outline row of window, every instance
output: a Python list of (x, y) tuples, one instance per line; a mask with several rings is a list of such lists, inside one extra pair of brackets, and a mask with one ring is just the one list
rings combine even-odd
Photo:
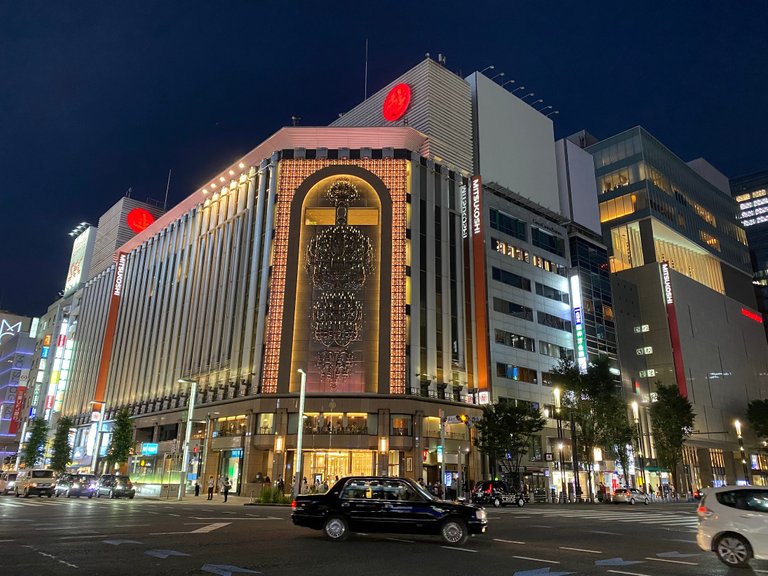
[(519, 261), (523, 261), (531, 264), (548, 272), (552, 272), (564, 277), (568, 276), (566, 267), (536, 255), (530, 255), (528, 251), (492, 237), (491, 242), (493, 250), (499, 253), (510, 257)]
[[(494, 311), (502, 313), (529, 321), (533, 321), (533, 309), (528, 307), (499, 298), (493, 298), (493, 307)], [(537, 322), (542, 325), (561, 330), (572, 334), (572, 321), (540, 311), (537, 311)]]
[[(507, 331), (495, 329), (495, 342), (507, 346), (514, 348), (531, 352), (536, 352), (535, 339), (521, 335), (515, 334)], [(572, 349), (540, 340), (539, 343), (539, 352), (543, 355), (558, 359), (573, 359), (574, 353)]]
[[(494, 267), (492, 267), (492, 276), (493, 280), (501, 282), (507, 285), (527, 291), (531, 291), (531, 280), (517, 274)], [(536, 294), (549, 299), (568, 304), (570, 300), (569, 294), (547, 285), (536, 282), (535, 284)]]
[[(503, 213), (496, 209), (490, 209), (490, 227), (523, 241), (527, 241), (526, 223), (513, 216)], [(544, 250), (562, 257), (565, 257), (565, 243), (564, 239), (557, 235), (536, 226), (531, 226), (531, 244)]]

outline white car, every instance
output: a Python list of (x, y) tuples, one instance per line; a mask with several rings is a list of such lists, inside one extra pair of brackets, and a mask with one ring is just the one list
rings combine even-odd
[(697, 542), (702, 550), (714, 551), (722, 562), (731, 567), (747, 567), (751, 558), (762, 560), (768, 559), (768, 487), (726, 487), (706, 489), (697, 510), (699, 519)]
[(647, 505), (650, 501), (650, 496), (634, 488), (617, 488), (612, 495), (612, 503), (626, 503), (633, 505), (637, 502), (641, 502)]

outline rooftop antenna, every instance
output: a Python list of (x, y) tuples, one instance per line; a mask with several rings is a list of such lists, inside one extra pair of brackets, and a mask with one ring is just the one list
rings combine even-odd
[(368, 38), (366, 38), (365, 45), (365, 61), (364, 84), (364, 100), (367, 99), (367, 91), (368, 69)]
[(170, 184), (172, 171), (173, 170), (169, 169), (165, 194), (165, 198), (163, 206), (163, 210), (165, 211), (167, 207), (167, 202)]
[(299, 125), (299, 121), (301, 120), (301, 117), (293, 115), (292, 117), (291, 115), (292, 126), (296, 127), (297, 126)]
[(438, 63), (445, 67), (446, 65), (446, 56), (440, 53), (438, 55)]
[(126, 192), (126, 197), (129, 198), (131, 197), (132, 191), (132, 187), (129, 187)]

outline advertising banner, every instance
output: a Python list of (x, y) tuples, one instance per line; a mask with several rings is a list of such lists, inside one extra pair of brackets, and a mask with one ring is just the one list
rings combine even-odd
[(15, 400), (11, 416), (11, 420), (9, 424), (8, 433), (13, 434), (17, 433), (20, 421), (24, 398), (27, 387), (21, 385), (17, 387), (16, 392)]

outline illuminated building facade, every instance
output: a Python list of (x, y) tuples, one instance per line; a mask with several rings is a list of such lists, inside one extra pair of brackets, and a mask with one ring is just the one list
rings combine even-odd
[(5, 459), (16, 455), (18, 446), (17, 435), (22, 419), (23, 397), (28, 386), (34, 346), (34, 339), (30, 336), (28, 331), (23, 331), (4, 338), (0, 342), (0, 464), (5, 464)]
[[(768, 394), (768, 348), (763, 334), (762, 319), (756, 310), (746, 236), (738, 221), (737, 205), (710, 174), (714, 169), (686, 164), (639, 126), (587, 147), (594, 159), (604, 240), (608, 246), (623, 380), (629, 399), (639, 402), (644, 455), (653, 454), (647, 408), (653, 400), (657, 382), (674, 385), (692, 402), (696, 416), (693, 434), (685, 446), (680, 490), (744, 480), (738, 453), (735, 419), (742, 418), (748, 401)], [(647, 471), (654, 486), (661, 481), (653, 458)]]
[(732, 179), (730, 183), (731, 194), (738, 203), (739, 207), (739, 219), (747, 234), (754, 275), (753, 281), (756, 293), (758, 309), (763, 316), (764, 325), (768, 331), (768, 171)]

